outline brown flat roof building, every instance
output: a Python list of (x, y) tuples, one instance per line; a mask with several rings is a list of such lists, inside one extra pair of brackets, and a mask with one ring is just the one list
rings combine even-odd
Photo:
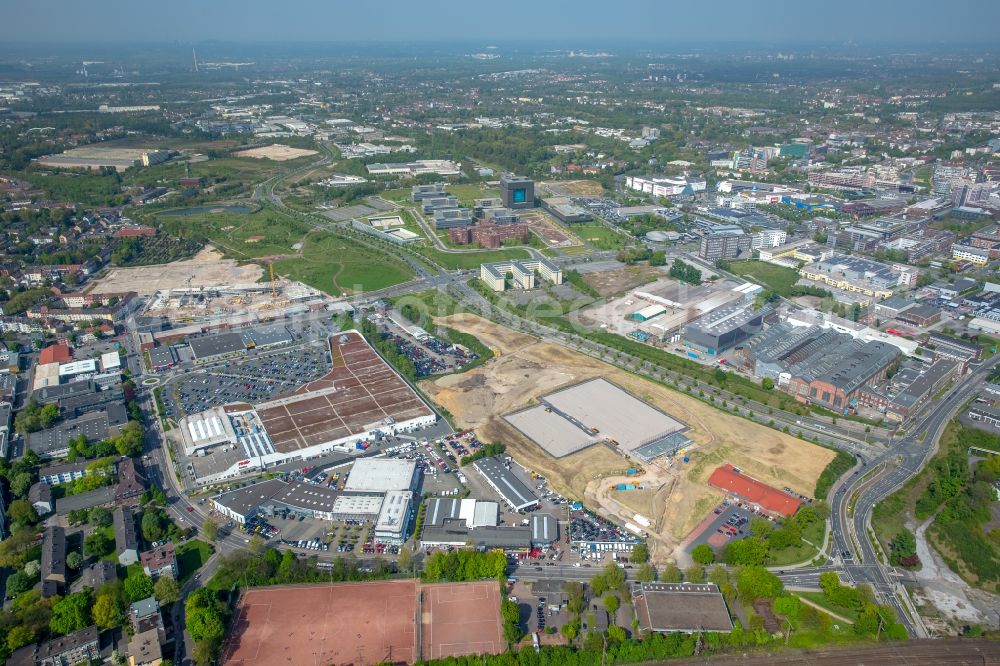
[(693, 633), (702, 631), (727, 632), (732, 631), (733, 623), (724, 598), (716, 585), (684, 583), (674, 584), (651, 583), (634, 585), (632, 593), (637, 616), (641, 627), (649, 631), (660, 632), (680, 632)]

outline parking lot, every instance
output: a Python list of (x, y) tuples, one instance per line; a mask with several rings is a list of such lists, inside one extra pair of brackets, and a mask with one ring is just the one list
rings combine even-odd
[(451, 496), (460, 494), (464, 487), (461, 480), (465, 476), (455, 471), (455, 467), (449, 464), (437, 453), (429, 442), (422, 441), (396, 441), (383, 449), (389, 457), (415, 461), (417, 468), (421, 471), (422, 485), (421, 492), (437, 496)]
[(250, 356), (244, 360), (227, 362), (206, 371), (192, 372), (169, 384), (165, 389), (163, 395), (167, 417), (178, 419), (190, 414), (195, 414), (215, 406), (232, 402), (262, 402), (293, 391), (303, 384), (321, 376), (329, 370), (329, 355), (322, 346), (307, 345), (276, 352)]
[(391, 339), (399, 352), (406, 356), (414, 365), (417, 377), (426, 377), (459, 369), (479, 358), (471, 351), (467, 353), (461, 349), (430, 336), (416, 338), (389, 319), (383, 319), (382, 334), (384, 338)]
[(508, 590), (508, 599), (518, 604), (520, 611), (520, 625), (529, 634), (539, 631), (545, 632), (546, 628), (551, 627), (556, 631), (571, 620), (572, 616), (560, 599), (533, 593), (529, 585), (520, 581), (510, 586)]
[(744, 538), (750, 534), (749, 523), (750, 519), (756, 515), (753, 509), (733, 503), (726, 502), (721, 504), (714, 509), (712, 519), (697, 537), (691, 541), (688, 547), (689, 551), (700, 544), (705, 543), (712, 547), (716, 552), (720, 552), (731, 540)]
[(584, 560), (601, 560), (609, 553), (620, 555), (626, 558), (632, 547), (641, 541), (638, 536), (611, 522), (583, 508), (575, 508), (570, 510), (570, 539), (580, 558)]
[(438, 446), (439, 449), (452, 464), (458, 464), (462, 457), (472, 455), (482, 447), (482, 443), (478, 440), (473, 431), (465, 431), (463, 432), (454, 434), (441, 440)]

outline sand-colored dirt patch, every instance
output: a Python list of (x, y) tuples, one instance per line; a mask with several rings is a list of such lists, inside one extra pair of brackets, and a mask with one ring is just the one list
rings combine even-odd
[[(704, 484), (713, 469), (725, 461), (741, 467), (750, 475), (779, 488), (786, 486), (811, 496), (817, 477), (834, 456), (833, 452), (721, 411), (687, 395), (653, 383), (566, 348), (522, 334), (467, 313), (436, 320), (440, 323), (473, 334), (500, 353), (499, 357), (467, 373), (421, 382), (421, 389), (453, 415), (458, 427), (475, 429), (484, 442), (503, 441), (517, 461), (545, 475), (556, 489), (574, 498), (595, 501), (612, 514), (649, 508), (655, 528), (665, 542), (677, 542), (703, 517), (721, 495)], [(608, 489), (628, 467), (641, 466), (606, 445), (597, 445), (557, 460), (529, 441), (503, 420), (505, 414), (537, 402), (537, 397), (561, 387), (599, 376), (608, 379), (691, 427), (686, 434), (696, 445), (688, 452), (690, 463), (661, 460), (646, 466), (641, 482), (649, 484), (651, 497), (617, 497), (628, 493), (609, 494)]]
[(255, 283), (263, 276), (263, 269), (255, 264), (238, 264), (233, 260), (223, 258), (221, 253), (207, 245), (192, 258), (165, 264), (127, 268), (112, 268), (106, 275), (98, 280), (91, 291), (96, 294), (114, 292), (135, 291), (142, 295), (151, 295), (164, 290), (189, 287), (193, 288)]
[(306, 149), (294, 148), (280, 144), (272, 144), (267, 146), (236, 152), (234, 156), (239, 157), (261, 159), (267, 159), (279, 162), (288, 161), (302, 157), (316, 155), (317, 151)]

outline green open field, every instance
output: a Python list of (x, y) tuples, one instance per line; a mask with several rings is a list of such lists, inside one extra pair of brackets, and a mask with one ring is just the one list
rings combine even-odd
[(404, 264), (397, 260), (357, 244), (350, 240), (322, 232), (314, 232), (306, 237), (301, 256), (279, 260), (272, 265), (279, 275), (302, 282), (331, 295), (338, 295), (343, 292), (354, 293), (377, 290), (407, 281), (413, 277)]
[[(459, 199), (460, 206), (471, 207), (475, 199), (494, 197), (500, 197), (499, 189), (490, 188), (477, 184), (446, 184), (446, 191)], [(403, 187), (387, 190), (380, 195), (386, 199), (395, 202), (414, 204), (411, 200), (412, 187)]]
[(477, 184), (447, 184), (446, 191), (459, 199), (460, 206), (471, 207), (476, 199), (496, 197), (500, 196), (500, 189), (490, 188)]
[(264, 159), (236, 158), (229, 157), (196, 162), (181, 160), (172, 161), (146, 168), (129, 170), (124, 174), (123, 179), (126, 184), (157, 182), (164, 181), (169, 184), (183, 177), (202, 177), (206, 179), (206, 184), (211, 185), (215, 180), (254, 183), (262, 181), (282, 171), (289, 171), (317, 160), (318, 155), (279, 163)]
[(599, 222), (593, 222), (568, 225), (568, 228), (582, 240), (599, 249), (604, 250), (609, 250), (618, 249), (626, 245), (628, 239), (623, 235), (616, 232)]
[[(279, 275), (302, 282), (331, 295), (352, 292), (376, 290), (409, 280), (412, 276), (407, 267), (395, 259), (359, 244), (352, 240), (314, 229), (302, 222), (269, 208), (252, 213), (224, 212), (201, 212), (191, 215), (157, 215), (155, 219), (165, 233), (188, 238), (201, 238), (210, 242), (228, 257), (238, 260), (250, 260), (268, 257), (275, 259), (274, 268)], [(247, 242), (253, 237), (262, 237), (254, 242)], [(301, 250), (292, 249), (301, 242)]]
[(414, 251), (449, 270), (466, 269), (476, 269), (483, 263), (495, 262), (513, 259), (528, 259), (530, 256), (527, 250), (519, 249), (506, 249), (474, 251), (455, 253), (443, 252), (434, 248), (410, 246)]
[(857, 620), (858, 614), (857, 610), (853, 608), (841, 606), (831, 603), (823, 592), (811, 591), (799, 591), (792, 594), (808, 600), (834, 613), (838, 614), (851, 620)]
[[(267, 208), (252, 213), (224, 212), (201, 212), (190, 215), (156, 215), (155, 221), (165, 233), (185, 238), (205, 238), (230, 257), (239, 260), (294, 253), (292, 245), (299, 243), (310, 229), (306, 224)], [(264, 237), (256, 242), (247, 242), (253, 237)]]
[(793, 269), (755, 260), (749, 261), (731, 262), (731, 272), (737, 275), (743, 276), (768, 288), (785, 297), (791, 296), (792, 288), (799, 278), (798, 273)]

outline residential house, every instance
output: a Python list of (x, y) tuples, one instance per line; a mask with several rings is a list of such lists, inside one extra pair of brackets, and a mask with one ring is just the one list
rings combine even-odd
[(113, 521), (119, 565), (126, 566), (139, 561), (139, 544), (135, 521), (132, 509), (128, 506), (118, 506), (113, 513)]

